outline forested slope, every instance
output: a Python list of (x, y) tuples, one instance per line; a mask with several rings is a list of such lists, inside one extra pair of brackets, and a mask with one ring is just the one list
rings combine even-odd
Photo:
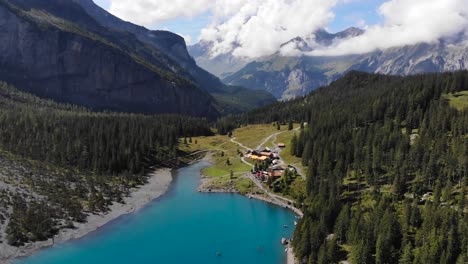
[(352, 72), (329, 86), (298, 100), (279, 104), (244, 115), (222, 119), (217, 125), (221, 132), (243, 124), (279, 121), (301, 121), (309, 124), (291, 141), (293, 154), (301, 158), (304, 165), (308, 167), (307, 184), (308, 197), (302, 203), (305, 215), (296, 228), (293, 244), (296, 254), (303, 263), (335, 263), (346, 259), (353, 263), (465, 263), (468, 259), (468, 216), (466, 203), (467, 195), (466, 190), (468, 171), (468, 110), (451, 106), (445, 95), (468, 90), (468, 71), (452, 73), (429, 74), (407, 77), (398, 77)]
[(51, 236), (60, 228), (70, 225), (74, 221), (85, 221), (85, 213), (106, 211), (112, 201), (121, 201), (123, 196), (128, 195), (129, 189), (145, 182), (146, 176), (152, 166), (175, 166), (177, 161), (177, 145), (179, 137), (186, 136), (209, 135), (211, 131), (206, 120), (173, 115), (161, 116), (148, 116), (132, 114), (102, 113), (92, 112), (84, 108), (47, 101), (19, 91), (4, 83), (0, 83), (0, 205), (0, 219), (12, 219), (3, 223), (8, 225), (6, 238), (12, 245), (20, 245), (27, 241), (42, 240)]

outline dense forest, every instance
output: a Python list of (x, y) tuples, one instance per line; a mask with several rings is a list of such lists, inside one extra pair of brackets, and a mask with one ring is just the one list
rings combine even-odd
[(0, 83), (0, 176), (5, 177), (4, 181), (23, 191), (8, 192), (8, 188), (0, 193), (0, 202), (3, 206), (0, 215), (3, 220), (10, 213), (7, 230), (8, 240), (12, 245), (20, 245), (28, 241), (42, 240), (52, 236), (60, 227), (73, 225), (71, 221), (85, 221), (85, 212), (105, 212), (112, 201), (121, 202), (123, 196), (128, 194), (130, 188), (143, 184), (150, 169), (157, 167), (169, 167), (177, 165), (177, 157), (182, 154), (177, 151), (178, 138), (212, 134), (206, 120), (173, 115), (149, 116), (118, 113), (97, 113), (76, 106), (59, 104), (38, 98), (26, 93), (21, 92), (4, 83)]
[(401, 77), (351, 72), (345, 77), (303, 98), (270, 106), (244, 115), (227, 117), (220, 120), (217, 125), (219, 132), (224, 133), (244, 124), (294, 121), (308, 123), (292, 141), (292, 154), (301, 158), (304, 165), (308, 167), (307, 184), (307, 198), (301, 202), (305, 215), (298, 224), (292, 241), (297, 257), (304, 263), (336, 263), (346, 259), (355, 264), (368, 263), (468, 263), (468, 215), (467, 211), (468, 147), (468, 109), (452, 107), (447, 95), (468, 90), (468, 71)]

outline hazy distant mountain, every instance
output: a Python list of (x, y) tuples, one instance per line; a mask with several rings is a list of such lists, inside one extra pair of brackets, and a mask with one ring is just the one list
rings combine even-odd
[(209, 42), (203, 40), (198, 43), (192, 46), (188, 46), (188, 50), (190, 54), (196, 61), (199, 66), (213, 74), (221, 78), (222, 78), (239, 70), (245, 66), (251, 60), (244, 58), (236, 57), (229, 53), (227, 54), (223, 54), (213, 57), (211, 55), (211, 51), (213, 44)]
[(287, 57), (276, 54), (269, 57), (256, 61), (250, 63), (240, 70), (224, 79), (225, 83), (237, 84), (248, 88), (263, 89), (271, 93), (279, 99), (290, 99), (307, 94), (314, 89), (328, 84), (333, 80), (337, 79), (352, 66), (352, 61), (355, 61), (355, 56), (343, 57), (308, 57), (304, 56), (296, 57)]
[(468, 41), (459, 40), (455, 42), (449, 42), (445, 40), (441, 40), (438, 44), (419, 44), (411, 46), (407, 46), (398, 48), (393, 48), (382, 51), (378, 51), (367, 55), (360, 56), (358, 61), (351, 67), (354, 69), (370, 72), (397, 75), (408, 75), (429, 72), (438, 72), (459, 70), (468, 68)]
[[(198, 43), (187, 48), (190, 54), (196, 61), (199, 66), (221, 78), (224, 78), (235, 73), (240, 70), (249, 63), (253, 61), (253, 59), (236, 57), (230, 53), (218, 55), (213, 57), (211, 54), (213, 43), (202, 40)], [(359, 36), (365, 32), (361, 29), (352, 27), (335, 34), (330, 33), (325, 30), (318, 30), (309, 36), (305, 37), (297, 37), (283, 44), (281, 48), (285, 47), (293, 44), (295, 49), (305, 52), (313, 50), (313, 47), (309, 47), (309, 43), (314, 42), (323, 46), (329, 46), (335, 41), (352, 37)]]
[[(428, 72), (438, 72), (468, 69), (468, 42), (465, 36), (461, 35), (454, 39), (444, 39), (435, 44), (425, 44), (425, 43), (373, 52), (368, 54), (330, 57), (318, 57), (300, 56), (296, 57), (282, 56), (279, 52), (271, 56), (253, 61), (238, 71), (225, 77), (223, 81), (228, 84), (239, 85), (254, 89), (262, 89), (270, 92), (280, 99), (290, 99), (298, 96), (302, 96), (319, 87), (330, 83), (351, 70), (359, 70), (374, 73), (379, 73), (397, 75), (407, 75)], [(338, 38), (347, 38), (361, 35), (363, 31), (352, 28), (336, 34), (331, 34), (325, 31), (320, 31), (315, 35), (317, 42), (325, 46), (330, 45)], [(313, 48), (307, 45), (308, 41), (301, 38), (296, 38), (283, 45), (295, 44), (297, 49), (310, 52)]]
[(308, 52), (314, 50), (313, 46), (311, 47), (309, 43), (313, 43), (318, 46), (325, 47), (332, 45), (336, 41), (354, 37), (362, 35), (365, 31), (358, 28), (352, 27), (342, 31), (334, 34), (322, 29), (316, 31), (311, 35), (304, 38), (302, 37), (297, 37), (281, 45), (281, 49), (289, 45), (293, 45), (296, 50), (304, 52)]

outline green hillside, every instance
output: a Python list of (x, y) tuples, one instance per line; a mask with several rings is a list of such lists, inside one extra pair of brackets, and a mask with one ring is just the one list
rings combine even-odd
[(243, 124), (296, 121), (309, 123), (292, 142), (291, 154), (302, 159), (302, 164), (308, 168), (306, 185), (308, 196), (303, 202), (304, 217), (297, 225), (293, 242), (296, 255), (303, 263), (337, 263), (344, 260), (355, 263), (465, 263), (468, 259), (468, 209), (467, 205), (468, 161), (468, 111), (459, 106), (468, 87), (468, 71), (451, 73), (427, 74), (408, 77), (398, 77), (351, 72), (343, 78), (303, 98), (287, 103), (281, 103), (247, 114), (220, 120), (217, 127), (221, 131), (226, 131)]

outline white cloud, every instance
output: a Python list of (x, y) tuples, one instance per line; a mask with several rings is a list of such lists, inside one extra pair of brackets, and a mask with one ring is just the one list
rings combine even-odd
[(191, 45), (192, 43), (192, 37), (190, 35), (186, 35), (178, 33), (177, 34), (183, 37), (187, 45)]
[(311, 34), (314, 30), (324, 27), (335, 17), (331, 11), (332, 7), (336, 4), (336, 0), (240, 0), (236, 1), (222, 0), (218, 0), (214, 9), (215, 19), (213, 23), (202, 31), (201, 39), (214, 42), (212, 53), (213, 56), (225, 53), (232, 52), (235, 56), (246, 57), (257, 57), (269, 55), (279, 50), (281, 45), (295, 37)]
[[(212, 23), (202, 30), (200, 39), (213, 42), (212, 56), (231, 52), (236, 56), (253, 58), (272, 54), (280, 50), (281, 45), (298, 36), (302, 37), (307, 40), (309, 46), (316, 49), (307, 55), (341, 55), (355, 53), (365, 53), (380, 49), (426, 42), (435, 42), (442, 37), (453, 35), (464, 29), (468, 29), (468, 0), (389, 0), (380, 6), (378, 11), (384, 22), (377, 25), (367, 25), (365, 20), (355, 20), (350, 26), (354, 24), (366, 28), (366, 33), (358, 37), (334, 43), (331, 47), (318, 47), (311, 35), (315, 30), (326, 27), (334, 18), (333, 8), (337, 5), (341, 5), (364, 0), (109, 0), (111, 4), (109, 10), (114, 14), (126, 20), (149, 26), (183, 17), (194, 17), (208, 11), (212, 14)], [(303, 54), (294, 49), (294, 44), (282, 48), (280, 52), (292, 55), (298, 55)], [(192, 39), (185, 37), (188, 43)]]
[(278, 50), (282, 44), (295, 37), (310, 34), (316, 29), (324, 27), (332, 20), (334, 16), (330, 9), (340, 0), (111, 0), (109, 11), (123, 19), (139, 24), (150, 26), (166, 21), (184, 17), (193, 17), (210, 10), (213, 16), (212, 23), (203, 30), (200, 37), (203, 40), (213, 41), (213, 55), (231, 52), (236, 56), (253, 57), (268, 55)]
[(182, 17), (193, 17), (208, 10), (213, 6), (214, 0), (110, 0), (111, 4), (109, 10), (111, 13), (123, 19), (139, 24), (149, 26), (162, 22)]
[(384, 24), (367, 27), (366, 33), (356, 38), (346, 40), (330, 47), (313, 51), (308, 55), (334, 55), (357, 54), (367, 53), (376, 50), (415, 44), (423, 42), (428, 43), (432, 43), (436, 42), (443, 37), (449, 37), (455, 34), (459, 33), (468, 28), (468, 0), (391, 0), (381, 5), (378, 12), (384, 17)]

